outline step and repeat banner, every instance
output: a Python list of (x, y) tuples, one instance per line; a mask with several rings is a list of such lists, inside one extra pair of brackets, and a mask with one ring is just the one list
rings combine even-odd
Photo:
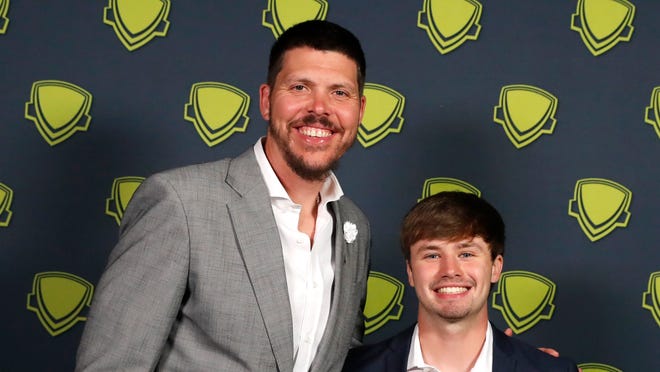
[(265, 81), (269, 46), (289, 26), (306, 19), (328, 19), (351, 29), (361, 40), (367, 56), (366, 112), (355, 143), (336, 172), (346, 193), (363, 208), (373, 227), (372, 267), (365, 310), (367, 342), (382, 340), (409, 326), (416, 320), (416, 298), (407, 283), (397, 235), (402, 217), (417, 200), (446, 189), (478, 193), (499, 209), (507, 224), (508, 240), (502, 278), (491, 292), (490, 317), (496, 325), (535, 345), (553, 347), (576, 361), (585, 371), (660, 371), (660, 256), (658, 233), (660, 229), (660, 2), (653, 0), (388, 0), (382, 1), (314, 0), (188, 1), (162, 0), (30, 1), (0, 0), (0, 273), (3, 287), (0, 371), (72, 371), (75, 354), (97, 282), (116, 239), (123, 212), (143, 178), (164, 169), (237, 155), (267, 132), (258, 109), (258, 86)]

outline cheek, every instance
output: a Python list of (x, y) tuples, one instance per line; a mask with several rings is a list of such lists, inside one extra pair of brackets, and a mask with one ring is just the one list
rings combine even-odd
[(271, 114), (279, 117), (280, 118), (285, 117), (285, 118), (290, 116), (301, 110), (300, 106), (300, 102), (293, 100), (288, 97), (279, 96), (271, 102), (270, 108)]
[(361, 120), (359, 111), (352, 107), (352, 108), (340, 111), (339, 110), (337, 114), (342, 123), (342, 125), (347, 132), (356, 132)]
[(355, 124), (352, 124), (348, 126), (350, 127), (346, 129), (347, 133), (349, 133), (353, 136), (354, 136), (358, 133), (357, 132), (359, 125), (359, 123)]

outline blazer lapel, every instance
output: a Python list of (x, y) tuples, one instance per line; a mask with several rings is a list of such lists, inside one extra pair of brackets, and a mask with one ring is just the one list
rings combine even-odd
[(329, 203), (330, 211), (334, 218), (333, 243), (334, 280), (331, 305), (327, 324), (311, 369), (314, 370), (319, 369), (324, 370), (332, 361), (328, 359), (330, 354), (337, 354), (337, 349), (341, 346), (342, 335), (346, 332), (353, 332), (354, 325), (352, 321), (343, 321), (338, 318), (352, 318), (357, 309), (348, 307), (347, 303), (351, 303), (351, 296), (354, 296), (353, 285), (355, 278), (350, 274), (356, 272), (357, 261), (346, 259), (355, 253), (351, 251), (358, 248), (352, 244), (347, 244), (344, 238), (343, 229), (343, 223), (350, 217), (342, 215), (341, 203), (338, 201)]
[(228, 171), (227, 183), (242, 196), (230, 203), (228, 207), (239, 249), (241, 253), (268, 336), (280, 371), (289, 371), (293, 369), (293, 342), (291, 313), (281, 244), (278, 230), (272, 213), (268, 191), (261, 175), (253, 152), (250, 148), (246, 153), (233, 160)]
[(507, 372), (516, 371), (516, 361), (511, 356), (513, 349), (507, 336), (502, 332), (491, 324), (493, 332), (493, 372)]
[(405, 372), (407, 369), (408, 357), (410, 352), (410, 348), (414, 331), (415, 325), (403, 331), (391, 339), (389, 346), (391, 352), (386, 355), (386, 362), (387, 370), (384, 372)]

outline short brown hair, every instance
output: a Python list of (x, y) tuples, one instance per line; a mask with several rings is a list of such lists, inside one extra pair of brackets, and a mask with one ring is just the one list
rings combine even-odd
[(492, 259), (504, 254), (505, 232), (505, 226), (501, 216), (497, 210), (485, 200), (473, 194), (462, 192), (440, 192), (422, 200), (409, 211), (403, 220), (401, 232), (401, 248), (406, 260), (410, 260), (410, 249), (412, 245), (421, 240), (430, 239), (457, 240), (479, 236), (489, 245)]

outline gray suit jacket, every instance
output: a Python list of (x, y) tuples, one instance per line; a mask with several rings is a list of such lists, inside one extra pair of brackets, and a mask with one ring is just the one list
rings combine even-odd
[[(157, 370), (174, 371), (291, 371), (293, 367), (292, 321), (280, 239), (270, 204), (270, 197), (251, 148), (239, 157), (167, 171), (148, 178), (135, 193), (123, 218), (119, 242), (111, 253), (106, 269), (99, 281), (78, 351), (76, 371), (140, 371)], [(344, 197), (329, 205), (335, 220), (333, 256), (335, 275), (329, 320), (311, 371), (339, 371), (348, 349), (361, 341), (363, 330), (362, 309), (366, 294), (370, 237), (370, 230), (366, 217), (351, 201)], [(350, 245), (344, 240), (343, 225), (346, 220), (357, 224), (358, 236)]]

